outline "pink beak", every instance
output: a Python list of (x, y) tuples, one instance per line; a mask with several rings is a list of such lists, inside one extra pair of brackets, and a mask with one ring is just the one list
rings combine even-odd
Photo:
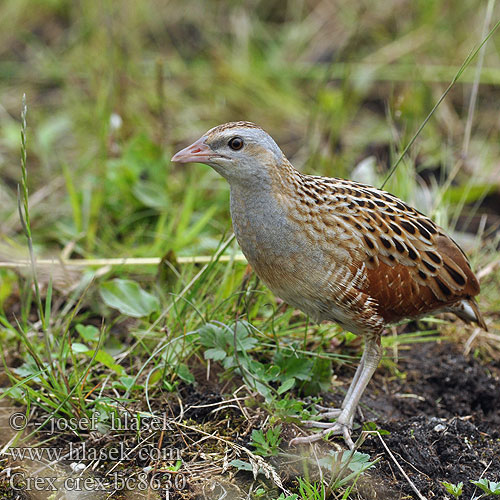
[(203, 163), (209, 161), (211, 157), (215, 155), (214, 151), (205, 143), (205, 137), (202, 137), (189, 146), (176, 153), (171, 159), (172, 162), (187, 163), (192, 162), (196, 162)]

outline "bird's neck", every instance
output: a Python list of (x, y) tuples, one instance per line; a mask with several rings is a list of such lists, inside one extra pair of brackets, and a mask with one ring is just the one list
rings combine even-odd
[(293, 167), (289, 164), (285, 164), (282, 169), (267, 169), (267, 178), (252, 178), (252, 182), (230, 182), (231, 198), (231, 214), (235, 233), (244, 253), (251, 264), (255, 266), (256, 262), (264, 256), (268, 260), (274, 258), (281, 258), (283, 253), (289, 253), (297, 250), (294, 246), (298, 241), (286, 244), (287, 235), (292, 231), (289, 219), (290, 201), (294, 199), (293, 192), (293, 183), (288, 179)]
[(243, 213), (250, 212), (255, 216), (261, 216), (265, 217), (272, 214), (283, 214), (287, 208), (296, 191), (296, 184), (300, 181), (301, 175), (289, 162), (283, 155), (281, 162), (277, 164), (267, 165), (259, 170), (258, 175), (252, 175), (251, 179), (243, 178), (229, 179), (231, 194), (231, 207), (233, 219), (235, 215), (240, 215), (241, 210)]

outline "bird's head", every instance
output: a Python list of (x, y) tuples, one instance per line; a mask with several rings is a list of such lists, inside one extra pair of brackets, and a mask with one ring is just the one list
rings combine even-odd
[(178, 152), (172, 157), (172, 161), (181, 163), (196, 162), (207, 164), (230, 182), (242, 182), (269, 177), (270, 170), (283, 162), (284, 156), (280, 149), (270, 135), (253, 123), (247, 122), (231, 122), (213, 128), (207, 132), (199, 139), (189, 146)]

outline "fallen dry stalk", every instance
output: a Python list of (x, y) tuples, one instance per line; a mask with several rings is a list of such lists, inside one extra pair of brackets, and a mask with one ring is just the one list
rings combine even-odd
[(410, 486), (420, 500), (427, 500), (419, 491), (406, 473), (398, 462), (393, 454), (390, 450), (380, 434), (380, 433), (376, 432), (377, 435), (386, 451), (390, 457)]
[[(50, 266), (61, 265), (67, 267), (76, 267), (80, 268), (110, 266), (142, 266), (159, 265), (162, 259), (159, 256), (150, 258), (113, 258), (91, 259), (36, 259), (37, 266)], [(179, 264), (205, 264), (213, 261), (213, 256), (187, 256), (185, 257), (177, 257), (175, 261)], [(0, 268), (26, 268), (30, 266), (30, 261), (26, 259), (14, 260), (0, 262)], [(240, 253), (233, 255), (224, 255), (219, 257), (218, 262), (232, 262), (230, 261), (245, 263), (247, 259)]]

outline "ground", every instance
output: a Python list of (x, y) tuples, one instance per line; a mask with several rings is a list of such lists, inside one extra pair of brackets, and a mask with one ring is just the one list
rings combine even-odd
[[(442, 481), (456, 484), (463, 481), (463, 498), (473, 498), (481, 493), (470, 481), (485, 478), (496, 482), (500, 477), (500, 364), (462, 353), (460, 344), (444, 341), (420, 343), (398, 352), (397, 370), (385, 364), (379, 368), (362, 401), (361, 410), (363, 420), (374, 422), (381, 435), (370, 433), (358, 451), (370, 454), (370, 460), (380, 459), (374, 467), (360, 477), (350, 498), (365, 499), (448, 498)], [(319, 476), (310, 457), (323, 455), (344, 445), (340, 439), (315, 446), (314, 454), (310, 447), (288, 447), (286, 442), (299, 431), (296, 423), (283, 423), (281, 453), (272, 457), (262, 458), (253, 454), (251, 431), (264, 425), (269, 417), (258, 398), (242, 394), (227, 395), (235, 381), (220, 381), (220, 372), (215, 365), (207, 381), (205, 369), (201, 364), (198, 371), (194, 370), (198, 384), (182, 384), (174, 394), (154, 401), (154, 410), (168, 415), (169, 432), (165, 433), (163, 445), (176, 454), (166, 458), (158, 470), (177, 482), (170, 494), (171, 499), (219, 499), (227, 491), (235, 499), (246, 498), (261, 485), (268, 496), (255, 496), (251, 498), (276, 499), (281, 491), (277, 486), (281, 480), (285, 489), (297, 491), (297, 478), (307, 475), (312, 481)], [(106, 436), (91, 432), (84, 441), (89, 450), (116, 446), (122, 440), (127, 450), (135, 449), (137, 435), (117, 432)], [(334, 406), (342, 401), (342, 388), (347, 386), (352, 375), (352, 368), (342, 365), (336, 377), (337, 389), (321, 394), (324, 403)], [(252, 472), (238, 471), (228, 465), (235, 459), (255, 464), (264, 472), (270, 464), (281, 479), (266, 479), (260, 473), (255, 482)], [(133, 455), (116, 469), (123, 475), (136, 476), (149, 462)], [(82, 443), (76, 437), (61, 431), (50, 446), (67, 449), (70, 440), (76, 448)], [(2, 464), (16, 470), (32, 471), (48, 465), (26, 460)], [(3, 477), (3, 498), (50, 498), (30, 496), (17, 497)], [(60, 476), (67, 477), (74, 458), (59, 461)], [(99, 467), (93, 467), (94, 477), (102, 479), (110, 464), (98, 461)], [(181, 458), (183, 463), (179, 472), (175, 471), (176, 458)], [(129, 498), (122, 490), (109, 498)], [(38, 423), (44, 419), (45, 415), (38, 415)], [(353, 434), (359, 436), (359, 427)]]
[[(363, 400), (363, 411), (365, 418), (376, 422), (379, 429), (390, 432), (382, 437), (374, 435), (367, 438), (360, 450), (370, 454), (371, 458), (380, 457), (380, 462), (359, 482), (357, 495), (364, 500), (418, 498), (407, 478), (412, 481), (419, 492), (427, 498), (445, 498), (447, 493), (441, 482), (457, 483), (464, 482), (463, 498), (470, 498), (481, 493), (470, 481), (482, 478), (498, 481), (500, 477), (500, 379), (500, 366), (498, 362), (485, 364), (471, 356), (465, 357), (460, 351), (460, 346), (447, 342), (414, 345), (399, 359), (398, 368), (407, 374), (403, 379), (392, 377), (383, 369), (376, 374)], [(288, 461), (277, 469), (288, 480), (284, 486), (293, 487), (294, 475)], [(198, 400), (198, 404), (213, 403), (221, 398), (216, 394), (210, 394), (208, 399)], [(323, 394), (325, 400), (338, 404), (342, 395)], [(211, 417), (204, 411), (189, 415), (197, 420)], [(394, 459), (389, 456), (381, 440), (393, 454)], [(395, 461), (401, 466), (408, 478), (402, 475)], [(286, 431), (291, 434), (296, 430), (290, 425)], [(296, 448), (289, 448), (287, 453), (297, 453)], [(294, 472), (299, 474), (303, 470), (298, 467)], [(347, 383), (351, 373), (345, 373)]]
[[(389, 379), (383, 371), (376, 375), (363, 401), (365, 408), (376, 409), (363, 412), (366, 418), (375, 420), (379, 428), (391, 433), (382, 437), (397, 461), (422, 495), (428, 498), (444, 498), (446, 491), (442, 485), (442, 481), (454, 483), (464, 482), (464, 498), (471, 498), (475, 488), (469, 481), (485, 477), (496, 482), (500, 477), (500, 404), (499, 364), (486, 366), (476, 359), (463, 356), (455, 344), (443, 342), (417, 345), (408, 350), (399, 362), (399, 368), (407, 373), (405, 379)], [(359, 451), (369, 452), (372, 458), (380, 456), (381, 460), (371, 472), (360, 482), (358, 490), (359, 499), (391, 499), (418, 498), (406, 478), (402, 475), (377, 436), (369, 436)], [(286, 464), (280, 472), (290, 477), (288, 486), (293, 486), (293, 475)], [(211, 393), (206, 401), (198, 400), (198, 404), (215, 402), (220, 399), (218, 395)], [(197, 420), (209, 417), (206, 411), (189, 415)], [(337, 403), (342, 398), (326, 393), (323, 397)], [(296, 453), (296, 449), (290, 448), (287, 452)], [(294, 432), (290, 426), (287, 432)]]
[[(464, 483), (464, 498), (472, 498), (474, 487), (469, 481), (485, 477), (496, 482), (500, 477), (500, 443), (499, 439), (500, 409), (500, 397), (499, 366), (490, 364), (486, 366), (471, 357), (467, 358), (460, 353), (459, 346), (447, 343), (414, 346), (399, 366), (407, 373), (406, 381), (389, 384), (388, 391), (379, 391), (380, 397), (371, 392), (372, 397), (377, 397), (377, 408), (383, 408), (383, 417), (379, 422), (379, 427), (391, 433), (384, 440), (420, 493), (429, 498), (442, 498), (446, 493), (440, 482)], [(412, 490), (408, 482), (398, 470), (393, 461), (389, 459), (379, 439), (372, 437), (366, 443), (366, 449), (373, 453), (381, 453), (385, 458), (377, 466), (377, 478), (384, 477), (384, 483), (396, 492), (391, 496), (387, 495), (367, 498), (404, 498), (407, 494), (411, 498)], [(382, 379), (377, 377), (376, 382)]]

